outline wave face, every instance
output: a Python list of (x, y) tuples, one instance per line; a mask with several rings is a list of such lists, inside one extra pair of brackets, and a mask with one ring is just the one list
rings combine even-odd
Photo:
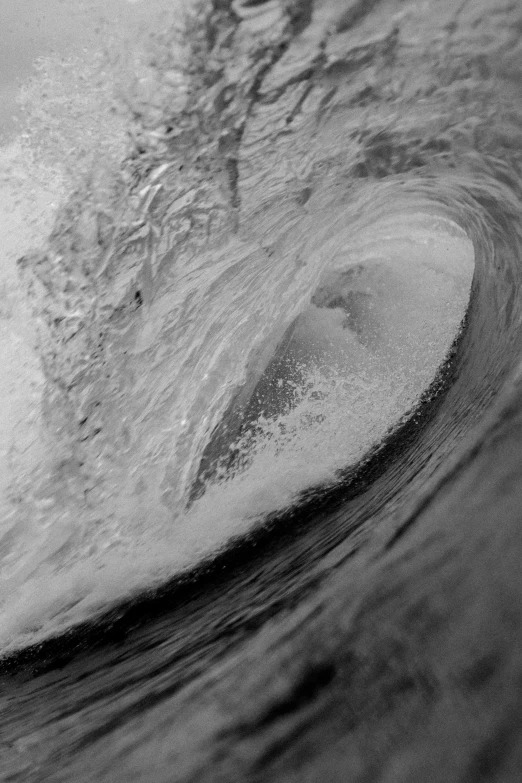
[[(33, 171), (45, 163), (61, 206), (47, 251), (25, 255), (20, 264), (38, 326), (38, 346), (46, 379), (45, 406), (33, 444), (35, 468), (21, 466), (9, 488), (3, 544), (1, 643), (3, 652), (36, 643), (107, 609), (110, 605), (200, 565), (239, 538), (340, 482), (413, 413), (422, 394), (436, 395), (437, 375), (451, 350), (468, 306), (474, 263), (473, 241), (422, 183), (413, 191), (409, 183), (354, 182), (341, 199), (324, 185), (305, 199), (293, 196), (291, 214), (275, 212), (263, 228), (257, 218), (238, 224), (243, 206), (216, 170), (195, 184), (193, 168), (185, 174), (186, 142), (166, 130), (164, 112), (146, 103), (141, 123), (149, 147), (138, 155), (124, 146), (122, 114), (96, 124), (83, 151), (58, 168), (57, 139), (33, 126), (23, 145), (33, 152)], [(151, 95), (173, 107), (173, 95), (182, 101), (187, 78), (180, 65), (164, 97), (157, 84), (174, 69), (171, 61), (156, 68)], [(107, 88), (76, 100), (78, 125), (104, 115), (111, 96)], [(44, 71), (44, 85), (57, 85), (48, 101), (52, 109), (71, 87), (70, 68), (51, 62)], [(41, 78), (25, 92), (34, 113), (43, 109), (35, 97), (42, 91)], [(130, 100), (141, 107), (142, 96), (129, 71)], [(171, 121), (182, 127), (192, 117), (190, 104)], [(221, 217), (213, 231), (208, 225), (217, 197)], [(72, 129), (67, 122), (59, 137), (60, 149)], [(296, 187), (288, 172), (279, 187)], [(98, 83), (92, 66), (83, 80)], [(155, 63), (164, 42), (154, 40)], [(206, 227), (189, 227), (198, 214)], [(102, 163), (92, 161), (92, 143)]]
[[(519, 352), (522, 343), (520, 293), (522, 178), (519, 48), (522, 12), (517, 4), (373, 2), (216, 3), (163, 26), (133, 53), (103, 60), (120, 91), (118, 111), (105, 111), (112, 98), (95, 89), (86, 115), (108, 117), (87, 139), (76, 169), (72, 153), (63, 167), (54, 136), (39, 133), (37, 120), (26, 142), (60, 209), (43, 249), (26, 253), (18, 264), (35, 325), (41, 405), (37, 444), (14, 468), (0, 542), (1, 573), (0, 643), (7, 696), (2, 711), (2, 772), (14, 780), (341, 780), (520, 779), (518, 646), (520, 631), (518, 520), (520, 473)], [(29, 90), (30, 113), (43, 108)]]

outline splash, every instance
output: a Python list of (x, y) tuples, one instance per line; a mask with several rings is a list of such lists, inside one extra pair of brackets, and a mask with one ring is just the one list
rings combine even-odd
[(344, 251), (342, 237), (336, 237), (336, 251), (322, 273), (309, 303), (293, 321), (248, 400), (235, 401), (207, 446), (197, 483), (200, 489), (205, 482), (227, 481), (241, 473), (241, 483), (257, 483), (255, 477), (262, 476), (274, 504), (275, 488), (281, 482), (286, 488), (285, 503), (291, 503), (297, 492), (315, 484), (333, 482), (341, 468), (354, 464), (415, 406), (415, 402), (434, 376), (457, 333), (467, 305), (474, 266), (472, 244), (456, 225), (413, 214), (375, 222), (370, 231), (349, 239)]

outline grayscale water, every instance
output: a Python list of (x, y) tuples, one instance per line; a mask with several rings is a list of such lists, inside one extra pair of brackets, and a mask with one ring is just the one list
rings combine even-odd
[[(519, 305), (522, 191), (519, 76), (522, 7), (469, 0), (461, 4), (401, 2), (221, 3), (200, 6), (124, 0), (34, 3), (24, 0), (3, 26), (0, 209), (1, 251), (0, 572), (0, 773), (9, 781), (108, 780), (474, 780), (494, 778), (473, 750), (502, 728), (508, 761), (497, 779), (516, 779), (520, 768), (510, 727), (517, 725), (518, 705), (498, 696), (516, 677), (516, 620), (504, 624), (497, 606), (516, 607), (516, 531), (498, 520), (515, 509), (488, 484), (506, 466), (500, 486), (516, 486), (516, 445), (496, 460), (487, 449), (516, 405), (522, 318)], [(489, 693), (463, 694), (456, 670), (486, 667), (510, 661), (497, 677), (495, 710)], [(509, 628), (514, 633), (491, 652), (484, 649)], [(465, 479), (468, 464), (483, 478)]]

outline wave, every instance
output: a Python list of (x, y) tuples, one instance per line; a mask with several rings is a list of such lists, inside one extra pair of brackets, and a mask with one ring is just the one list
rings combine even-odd
[[(340, 480), (410, 415), (442, 366), (466, 311), (474, 266), (472, 243), (444, 202), (445, 190), (420, 177), (413, 188), (409, 182), (361, 183), (342, 207), (335, 192), (316, 205), (312, 195), (287, 221), (260, 235), (227, 226), (236, 210), (232, 193), (220, 207), (225, 223), (211, 236), (196, 225), (186, 234), (177, 229), (199, 216), (205, 225), (216, 206), (197, 205), (208, 184), (189, 189), (180, 171), (186, 142), (178, 140), (157, 151), (157, 105), (146, 164), (122, 153), (114, 119), (103, 131), (110, 139), (109, 147), (94, 137), (102, 165), (89, 171), (60, 210), (47, 251), (26, 255), (20, 262), (39, 330), (39, 348), (47, 383), (44, 413), (51, 457), (17, 480), (14, 511), (4, 532), (2, 645), (4, 650), (40, 642), (144, 589), (149, 589), (213, 556), (237, 538)], [(187, 107), (177, 122), (181, 127), (189, 114)]]
[[(466, 684), (487, 658), (500, 678), (502, 652), (486, 644), (487, 629), (507, 628), (495, 619), (501, 594), (515, 613), (516, 560), (516, 512), (499, 500), (502, 485), (515, 499), (520, 333), (520, 112), (513, 75), (516, 71), (515, 7), (487, 15), (472, 2), (458, 10), (375, 3), (340, 12), (335, 3), (298, 12), (273, 3), (218, 5), (187, 23), (187, 66), (156, 58), (150, 68), (158, 99), (133, 113), (133, 145), (111, 175), (96, 173), (70, 197), (58, 219), (47, 251), (27, 256), (21, 264), (40, 329), (40, 350), (47, 380), (46, 417), (56, 452), (32, 479), (17, 551), (27, 553), (9, 575), (18, 597), (4, 605), (4, 651), (16, 651), (2, 662), (3, 670), (40, 674), (25, 686), (33, 710), (39, 681), (57, 713), (44, 727), (20, 708), (18, 720), (47, 741), (32, 756), (53, 772), (53, 748), (64, 747), (68, 774), (122, 777), (131, 769), (142, 775), (154, 743), (159, 747), (151, 778), (165, 780), (176, 747), (179, 779), (284, 778), (300, 768), (301, 738), (319, 742), (311, 770), (328, 769), (319, 745), (351, 735), (359, 769), (369, 771), (369, 754), (357, 745), (378, 729), (414, 754), (392, 762), (423, 777), (416, 762), (446, 764), (441, 755), (449, 742), (442, 725), (459, 714), (445, 699), (458, 679), (466, 716), (472, 707)], [(341, 749), (335, 763), (345, 773), (352, 762)], [(418, 724), (437, 735), (427, 750)], [(471, 753), (474, 739), (463, 735), (459, 754)], [(82, 677), (97, 684), (95, 696), (82, 690)], [(378, 752), (388, 765), (394, 754), (383, 746)], [(66, 723), (72, 702), (76, 729)], [(169, 51), (162, 35), (158, 51)]]

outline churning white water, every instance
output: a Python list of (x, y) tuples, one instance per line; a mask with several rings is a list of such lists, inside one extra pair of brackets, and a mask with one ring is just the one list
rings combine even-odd
[[(473, 247), (463, 230), (428, 205), (398, 197), (392, 207), (379, 208), (382, 191), (371, 187), (351, 209), (314, 215), (311, 201), (310, 222), (322, 228), (303, 242), (296, 231), (275, 261), (252, 238), (237, 236), (223, 247), (207, 247), (179, 269), (174, 285), (155, 288), (137, 312), (132, 340), (113, 345), (114, 358), (122, 364), (113, 430), (125, 425), (129, 442), (115, 454), (102, 450), (96, 457), (103, 482), (70, 474), (43, 408), (47, 383), (39, 358), (31, 312), (18, 276), (16, 258), (45, 243), (57, 208), (81, 179), (94, 155), (104, 155), (108, 166), (118, 167), (125, 150), (125, 115), (114, 97), (123, 83), (134, 86), (140, 101), (152, 101), (143, 72), (143, 61), (133, 55), (136, 38), (123, 56), (92, 61), (92, 56), (42, 61), (39, 74), (23, 88), (30, 122), (22, 135), (3, 146), (0, 204), (3, 239), (0, 289), (1, 343), (0, 485), (2, 517), (0, 525), (0, 646), (4, 651), (62, 630), (117, 600), (191, 566), (262, 523), (263, 519), (296, 503), (303, 491), (335, 483), (343, 469), (363, 459), (411, 410), (435, 376), (459, 330), (468, 303), (474, 267)], [(154, 374), (140, 374), (140, 356), (155, 355)], [(236, 259), (237, 246), (252, 244), (248, 266)]]

